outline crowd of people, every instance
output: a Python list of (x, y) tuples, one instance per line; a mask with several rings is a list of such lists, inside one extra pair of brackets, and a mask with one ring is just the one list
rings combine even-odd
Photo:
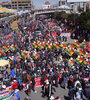
[[(3, 55), (1, 52), (1, 56), (4, 56), (6, 55), (9, 60), (9, 66), (5, 71), (1, 71), (0, 73), (4, 74), (5, 79), (8, 79), (11, 81), (11, 84), (16, 93), (14, 93), (17, 99), (18, 100), (20, 100), (20, 96), (18, 90), (24, 90), (28, 97), (30, 96), (31, 89), (36, 93), (35, 87), (36, 81), (35, 83), (35, 78), (41, 77), (41, 81), (42, 93), (43, 97), (47, 97), (48, 99), (49, 100), (60, 100), (60, 96), (56, 97), (53, 97), (54, 92), (56, 91), (54, 87), (60, 88), (59, 87), (59, 86), (65, 89), (69, 89), (68, 98), (68, 100), (83, 100), (84, 98), (88, 100), (90, 99), (90, 59), (87, 57), (86, 52), (89, 53), (90, 51), (84, 49), (84, 45), (85, 47), (89, 44), (85, 41), (81, 44), (75, 41), (73, 44), (69, 43), (64, 45), (63, 41), (67, 41), (67, 37), (59, 37), (62, 32), (69, 32), (73, 31), (67, 28), (69, 27), (65, 27), (66, 20), (58, 24), (53, 20), (46, 18), (48, 17), (42, 16), (37, 19), (38, 20), (33, 20), (33, 18), (31, 18), (29, 14), (25, 14), (20, 16), (20, 22), (18, 22), (18, 27), (17, 31), (13, 31), (11, 27), (10, 28), (10, 23), (2, 22), (6, 24), (5, 25), (6, 29), (0, 29), (0, 32), (2, 36), (0, 43), (1, 48), (4, 48), (5, 55)], [(73, 49), (74, 50), (78, 50), (80, 48), (84, 51), (77, 55), (74, 51), (72, 54)], [(48, 23), (54, 23), (51, 27)], [(13, 35), (9, 37), (9, 33), (12, 33)], [(68, 52), (68, 47), (72, 51)], [(4, 79), (1, 79), (1, 81), (4, 81)]]

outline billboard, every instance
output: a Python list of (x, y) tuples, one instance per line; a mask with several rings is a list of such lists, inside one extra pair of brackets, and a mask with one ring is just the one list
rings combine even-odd
[(67, 0), (67, 2), (90, 2), (90, 0)]

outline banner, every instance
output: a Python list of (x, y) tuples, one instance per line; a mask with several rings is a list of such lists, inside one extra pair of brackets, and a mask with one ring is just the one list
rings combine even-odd
[(60, 36), (63, 37), (61, 36), (68, 37), (68, 39), (71, 35), (71, 33), (61, 33)]

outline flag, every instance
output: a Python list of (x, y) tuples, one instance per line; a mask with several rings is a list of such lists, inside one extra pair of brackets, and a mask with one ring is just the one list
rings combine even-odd
[(65, 49), (67, 47), (66, 43), (65, 45), (64, 43), (62, 48)]
[(0, 57), (1, 55), (6, 56), (6, 54), (2, 51), (0, 49)]
[(79, 60), (81, 60), (77, 57), (75, 61), (78, 63), (80, 63)]
[(4, 51), (7, 52), (9, 50), (9, 46), (5, 45), (6, 46), (3, 46)]
[(80, 56), (81, 57), (77, 57), (75, 61), (79, 63), (80, 65), (84, 60), (84, 58)]
[(66, 49), (65, 48), (68, 46), (66, 44), (62, 43), (60, 44), (60, 48)]
[(71, 44), (67, 47), (71, 48), (75, 48), (76, 47), (72, 44)]
[(67, 48), (65, 52), (70, 56), (71, 56), (70, 49)]
[(9, 59), (12, 60), (13, 60), (13, 59), (11, 55), (9, 55)]
[(48, 43), (48, 47), (47, 45), (48, 50), (52, 50), (52, 46), (53, 48), (52, 43)]
[(75, 53), (78, 55), (80, 55), (79, 50), (78, 48), (76, 51), (75, 49)]
[(57, 43), (54, 43), (53, 46), (56, 50), (57, 49), (61, 46)]
[(44, 47), (44, 45), (45, 44), (41, 43), (41, 49), (45, 48)]
[(85, 47), (89, 44), (84, 40), (81, 44)]
[(25, 56), (23, 52), (21, 54), (21, 58), (25, 58)]
[(77, 47), (81, 46), (80, 45), (80, 44), (78, 41), (74, 42), (73, 46), (74, 45)]
[(13, 52), (15, 51), (15, 46), (10, 46), (10, 49), (9, 50)]
[(41, 50), (41, 42), (38, 41), (37, 44), (39, 45), (37, 46), (39, 50), (40, 48)]
[(35, 48), (39, 47), (38, 46), (38, 43), (34, 42), (33, 44), (32, 42), (32, 46)]
[(84, 58), (80, 56), (80, 62), (81, 64), (84, 60)]
[(84, 67), (87, 63), (86, 60), (84, 60), (82, 64)]
[(83, 52), (82, 48), (79, 49), (80, 55), (84, 55), (84, 50)]
[(39, 54), (36, 52), (33, 53), (33, 57), (36, 61), (39, 57)]
[(71, 49), (70, 52), (71, 50), (70, 54), (73, 55), (75, 51), (71, 48)]
[(69, 60), (70, 66), (71, 68), (74, 64), (74, 60), (69, 59), (71, 60)]
[(27, 53), (23, 52), (21, 54), (21, 58), (25, 59), (27, 57)]

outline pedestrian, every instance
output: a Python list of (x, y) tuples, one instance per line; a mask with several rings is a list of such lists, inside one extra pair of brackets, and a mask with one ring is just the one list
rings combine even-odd
[(20, 96), (19, 91), (17, 88), (14, 93), (14, 100), (20, 100)]
[(36, 91), (35, 90), (35, 85), (36, 81), (35, 83), (35, 77), (34, 72), (31, 77), (32, 85), (32, 90), (36, 93), (38, 92)]

